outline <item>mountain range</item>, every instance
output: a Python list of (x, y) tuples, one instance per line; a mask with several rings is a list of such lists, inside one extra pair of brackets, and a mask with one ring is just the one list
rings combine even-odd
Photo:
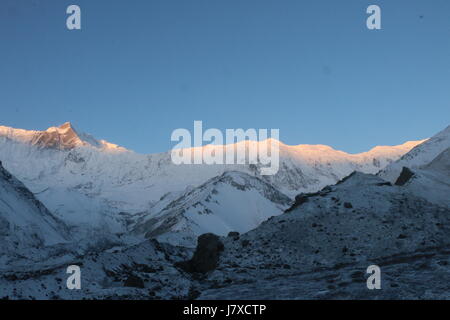
[[(170, 153), (143, 155), (78, 132), (68, 123), (42, 132), (0, 127), (0, 237), (2, 241), (0, 265), (0, 297), (11, 299), (303, 299), (450, 299), (447, 283), (450, 279), (450, 126), (431, 138), (391, 147), (377, 147), (365, 153), (352, 155), (324, 146), (288, 146), (280, 143), (280, 171), (274, 176), (260, 176), (257, 166), (174, 166), (170, 160)], [(67, 290), (64, 283), (66, 267), (73, 264), (82, 266), (84, 288), (78, 291)], [(365, 269), (372, 264), (380, 266), (382, 273), (382, 290), (367, 290)]]
[[(244, 232), (256, 227), (264, 218), (281, 213), (289, 201), (279, 204), (257, 190), (272, 187), (280, 193), (276, 198), (288, 196), (292, 200), (298, 193), (316, 191), (327, 185), (333, 184), (354, 171), (376, 173), (395, 161), (423, 141), (413, 141), (397, 146), (380, 146), (359, 154), (350, 154), (322, 145), (307, 145), (289, 146), (279, 142), (280, 156), (280, 168), (277, 174), (270, 176), (259, 175), (259, 165), (176, 165), (172, 163), (170, 152), (158, 154), (142, 155), (105, 141), (96, 139), (89, 134), (79, 133), (70, 122), (58, 127), (52, 127), (45, 131), (30, 131), (0, 126), (0, 153), (4, 166), (21, 181), (60, 219), (69, 225), (84, 229), (91, 228), (112, 233), (127, 233), (131, 229), (140, 230), (142, 235), (160, 235), (162, 231), (174, 230), (178, 234), (189, 225), (188, 234), (181, 237), (192, 239), (204, 231), (218, 231), (221, 236), (234, 229)], [(256, 208), (254, 217), (247, 217), (249, 207), (232, 208), (233, 201), (221, 199), (220, 210), (228, 210), (250, 222), (223, 221), (224, 214), (218, 213), (211, 220), (212, 214), (194, 215), (190, 209), (194, 197), (203, 204), (210, 195), (206, 190), (212, 189), (203, 185), (231, 170), (241, 174), (228, 175), (228, 179), (251, 181), (251, 187), (243, 191), (236, 187), (238, 182), (215, 197), (235, 198), (246, 197), (250, 194), (272, 203), (265, 207), (265, 213)], [(178, 211), (191, 212), (181, 217), (185, 223), (166, 222), (174, 212), (169, 210), (170, 206), (176, 206)], [(163, 217), (162, 227), (156, 231), (155, 217)], [(261, 200), (255, 200), (247, 206), (254, 206)], [(200, 220), (208, 224), (207, 228), (201, 225)]]

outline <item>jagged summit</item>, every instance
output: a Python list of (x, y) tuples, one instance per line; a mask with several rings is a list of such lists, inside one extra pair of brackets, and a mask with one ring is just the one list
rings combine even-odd
[(37, 145), (43, 147), (55, 148), (64, 150), (68, 149), (72, 149), (76, 147), (84, 145), (86, 142), (81, 139), (81, 138), (70, 122), (67, 122), (59, 127), (52, 127), (42, 132), (37, 133), (33, 138), (31, 142), (33, 145)]
[(71, 122), (67, 122), (63, 124), (59, 127), (59, 128), (63, 130), (68, 129), (70, 128), (74, 130), (74, 129)]
[(127, 150), (116, 145), (103, 140), (98, 140), (88, 134), (77, 131), (71, 122), (66, 122), (58, 127), (51, 127), (44, 131), (28, 130), (11, 128), (11, 127), (0, 126), (0, 139), (1, 137), (18, 142), (26, 143), (43, 148), (48, 148), (62, 150), (71, 150), (78, 147), (88, 146), (100, 149), (120, 151), (124, 151)]

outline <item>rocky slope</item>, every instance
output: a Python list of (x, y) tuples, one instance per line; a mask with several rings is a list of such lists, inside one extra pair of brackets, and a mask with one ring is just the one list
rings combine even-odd
[[(191, 293), (191, 281), (173, 265), (188, 257), (189, 251), (183, 249), (160, 244), (155, 241), (146, 241), (138, 245), (123, 247), (115, 247), (78, 254), (75, 247), (64, 254), (57, 256), (53, 251), (53, 259), (46, 259), (8, 269), (3, 269), (0, 275), (0, 299), (37, 299), (41, 300), (56, 299), (110, 299), (114, 300), (119, 299), (187, 299)], [(73, 264), (81, 268), (81, 290), (69, 290), (66, 283), (69, 276), (66, 269)]]
[[(304, 195), (297, 198), (297, 203), (287, 213), (273, 218), (238, 239), (229, 237), (223, 240), (225, 249), (220, 258), (219, 266), (197, 287), (202, 299), (272, 299), (285, 298), (289, 299), (380, 298), (387, 299), (416, 298), (449, 298), (448, 287), (441, 280), (450, 278), (450, 207), (436, 204), (416, 195), (406, 186), (394, 186), (373, 175), (355, 173), (337, 185), (328, 187), (316, 194)], [(366, 268), (374, 264), (380, 266), (382, 273), (382, 290), (371, 291), (366, 288)]]
[(4, 169), (0, 161), (0, 251), (1, 255), (0, 260), (0, 266), (9, 263), (13, 260), (19, 258), (38, 252), (41, 248), (70, 241), (69, 230), (63, 222), (53, 216), (41, 202), (18, 180), (5, 169)]

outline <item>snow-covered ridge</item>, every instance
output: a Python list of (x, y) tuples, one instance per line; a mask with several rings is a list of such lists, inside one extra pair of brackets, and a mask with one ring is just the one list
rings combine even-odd
[(406, 181), (405, 186), (416, 195), (423, 197), (430, 201), (450, 208), (450, 148), (448, 148), (441, 153), (431, 162), (419, 168), (415, 168), (411, 171), (413, 175), (410, 179)]
[(388, 181), (394, 182), (400, 174), (403, 167), (407, 167), (413, 169), (426, 165), (434, 159), (441, 153), (450, 147), (450, 125), (448, 127), (423, 143), (414, 147), (397, 161), (388, 166), (378, 174), (379, 176)]
[[(53, 148), (64, 150), (68, 150), (84, 146), (90, 146), (98, 148), (103, 151), (107, 150), (128, 151), (127, 149), (103, 140), (98, 140), (89, 134), (78, 132), (73, 126), (71, 122), (67, 122), (58, 127), (51, 127), (44, 131), (29, 130), (12, 128), (13, 127), (0, 126), (0, 137), (4, 137), (14, 141), (28, 143), (42, 147)], [(292, 145), (288, 145), (273, 139), (267, 139), (276, 144), (286, 152), (296, 153), (304, 158), (315, 158), (324, 154), (344, 155), (355, 159), (359, 159), (363, 161), (365, 157), (382, 156), (396, 156), (399, 154), (407, 152), (416, 146), (427, 140), (409, 141), (401, 145), (393, 146), (377, 146), (366, 152), (355, 154), (350, 154), (343, 151), (336, 150), (329, 146), (325, 145), (312, 145), (306, 144)], [(236, 147), (243, 144), (249, 144), (253, 145), (266, 142), (247, 141), (235, 143)], [(226, 146), (206, 145), (201, 149), (222, 148)]]
[(272, 216), (281, 214), (292, 203), (291, 199), (260, 178), (241, 172), (230, 171), (209, 180), (205, 183), (198, 187), (187, 191), (180, 196), (173, 199), (169, 197), (162, 199), (157, 205), (141, 215), (133, 229), (134, 233), (143, 234), (149, 238), (156, 238), (177, 245), (182, 244), (188, 246), (195, 245), (198, 236), (205, 233), (212, 232), (218, 235), (224, 236), (233, 231), (242, 232), (250, 231)]
[(70, 238), (68, 229), (65, 224), (53, 216), (41, 202), (37, 200), (33, 194), (18, 180), (6, 170), (5, 170), (0, 161), (0, 262), (13, 256), (18, 255), (26, 255), (25, 250), (67, 242)]

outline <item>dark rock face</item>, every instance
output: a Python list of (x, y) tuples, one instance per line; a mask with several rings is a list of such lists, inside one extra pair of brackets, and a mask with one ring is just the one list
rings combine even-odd
[(240, 233), (238, 232), (229, 232), (228, 237), (233, 239), (234, 240), (239, 240), (240, 236)]
[(307, 194), (303, 194), (303, 193), (299, 195), (298, 194), (295, 198), (295, 201), (293, 205), (284, 212), (286, 213), (290, 212), (292, 211), (308, 201), (309, 196)]
[(9, 181), (12, 177), (10, 173), (4, 168), (1, 161), (0, 162), (0, 177), (6, 180), (7, 181)]
[[(290, 212), (299, 207), (303, 204), (309, 201), (309, 198), (313, 198), (314, 197), (319, 196), (323, 197), (332, 192), (332, 190), (331, 186), (326, 186), (321, 190), (317, 192), (311, 193), (302, 193), (296, 196), (293, 205), (284, 212), (286, 213)], [(349, 177), (353, 175), (355, 173), (352, 173)], [(341, 181), (345, 181), (346, 177)], [(338, 182), (338, 184), (340, 183), (342, 182)]]
[(144, 288), (145, 287), (144, 282), (141, 278), (135, 275), (131, 274), (126, 280), (124, 284), (125, 287)]
[(216, 269), (219, 260), (220, 254), (223, 250), (224, 246), (219, 237), (211, 233), (204, 234), (199, 236), (196, 250), (191, 260), (178, 263), (175, 265), (178, 267), (189, 273), (206, 273)]
[(397, 180), (396, 179), (395, 185), (399, 186), (403, 186), (404, 185), (414, 176), (414, 172), (412, 172), (409, 168), (405, 167), (404, 166), (400, 175)]

